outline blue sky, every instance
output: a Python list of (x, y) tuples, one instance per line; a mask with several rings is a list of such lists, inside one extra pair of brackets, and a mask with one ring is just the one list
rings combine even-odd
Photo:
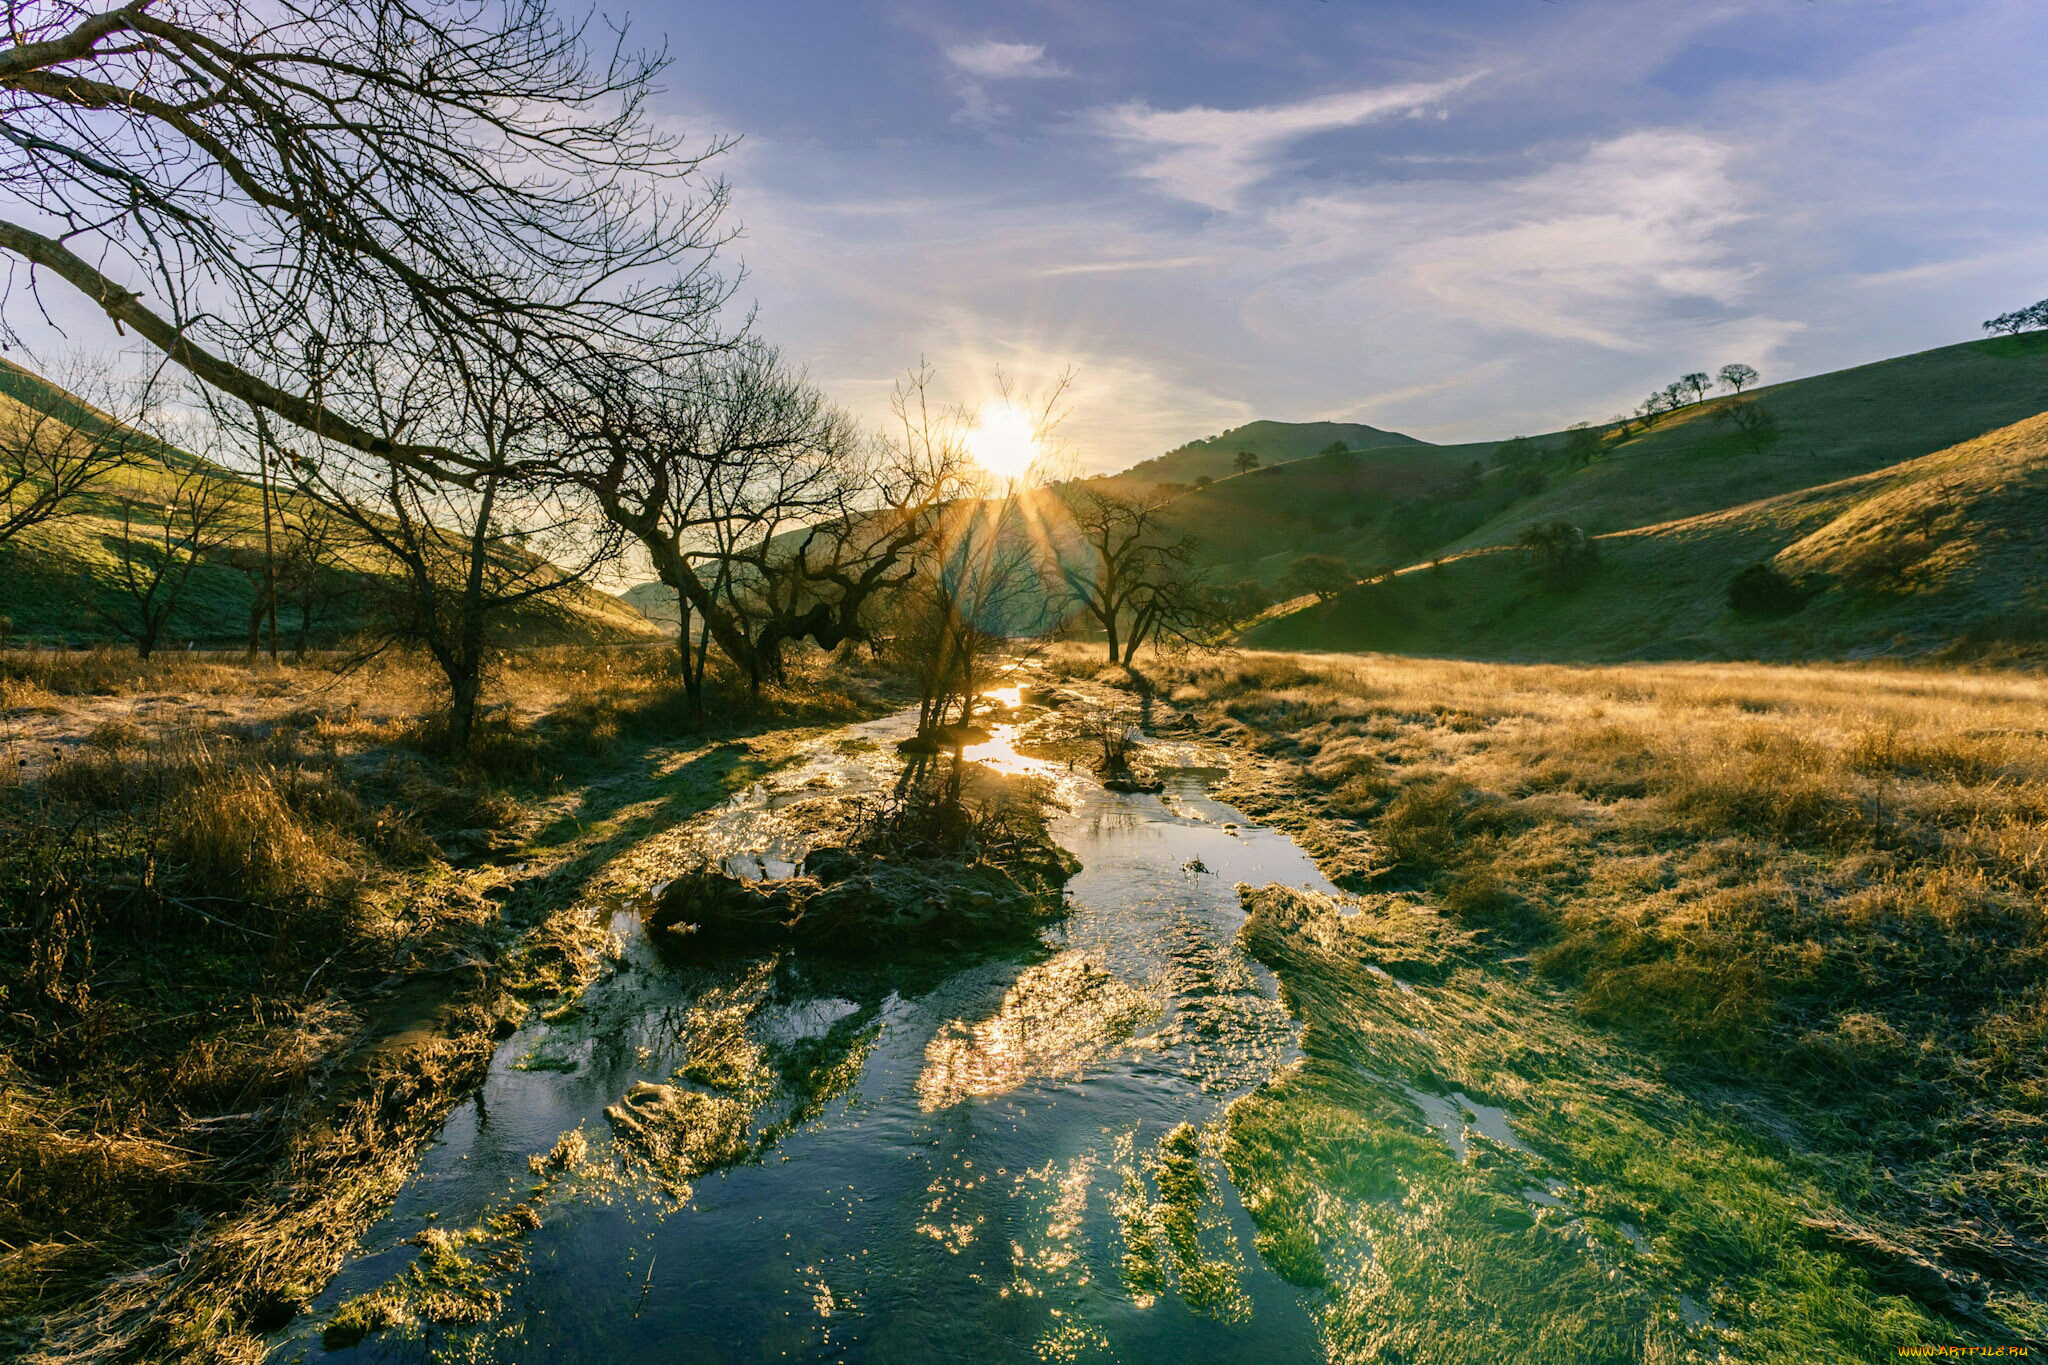
[(658, 109), (692, 135), (741, 134), (724, 166), (744, 235), (734, 246), (762, 327), (849, 408), (878, 416), (892, 376), (925, 355), (964, 399), (981, 395), (996, 364), (1032, 383), (1070, 364), (1079, 372), (1067, 434), (1084, 468), (1113, 468), (1254, 417), (1355, 419), (1441, 441), (1505, 436), (1613, 414), (1681, 372), (1741, 360), (1783, 379), (1973, 337), (1982, 318), (2048, 294), (2048, 122), (2039, 115), (2048, 5), (1841, 0), (1362, 3), (1358, 0), (1174, 0), (1174, 4), (883, 2), (700, 4), (640, 0), (627, 12), (641, 41), (666, 35), (674, 59)]
[[(1983, 317), (2048, 296), (2048, 119), (2042, 116), (2048, 7), (2039, 0), (1096, 0), (1013, 0), (1001, 6), (918, 0), (597, 0), (643, 44), (667, 43), (673, 60), (654, 111), (690, 139), (740, 138), (719, 164), (733, 190), (742, 305), (847, 408), (879, 421), (893, 378), (925, 356), (962, 401), (987, 398), (998, 365), (1030, 388), (1070, 365), (1078, 374), (1064, 435), (1083, 469), (1113, 469), (1253, 418), (1356, 420), (1441, 441), (1501, 438), (1619, 413), (1682, 372), (1742, 360), (1781, 380), (1971, 338)], [(30, 363), (123, 344), (83, 300), (44, 290), (68, 336), (54, 341), (17, 296), (8, 317), (31, 341)]]

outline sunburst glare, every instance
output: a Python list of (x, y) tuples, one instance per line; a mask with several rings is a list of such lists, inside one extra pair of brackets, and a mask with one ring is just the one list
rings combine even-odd
[(1006, 400), (996, 399), (983, 404), (978, 412), (976, 426), (966, 434), (967, 451), (976, 463), (1000, 480), (1013, 480), (1023, 477), (1040, 456), (1041, 452), (1034, 424), (1029, 415)]

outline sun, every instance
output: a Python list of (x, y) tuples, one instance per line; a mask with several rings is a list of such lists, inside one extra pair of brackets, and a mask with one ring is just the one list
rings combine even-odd
[(992, 400), (983, 404), (978, 412), (976, 426), (965, 435), (968, 454), (983, 468), (1000, 479), (1013, 480), (1023, 477), (1041, 454), (1033, 423), (1029, 416), (1005, 400)]

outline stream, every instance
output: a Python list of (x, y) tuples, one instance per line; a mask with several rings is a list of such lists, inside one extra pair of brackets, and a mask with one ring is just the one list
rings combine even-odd
[[(1068, 913), (1031, 953), (850, 959), (795, 954), (704, 962), (649, 939), (633, 906), (614, 913), (618, 960), (573, 1009), (530, 1021), (496, 1051), (485, 1086), (458, 1109), (357, 1255), (275, 1345), (273, 1360), (412, 1361), (1103, 1360), (1306, 1361), (1323, 1357), (1309, 1301), (1261, 1262), (1239, 1195), (1209, 1148), (1184, 1135), (1170, 1195), (1158, 1153), (1180, 1124), (1201, 1126), (1298, 1057), (1298, 1028), (1278, 1002), (1273, 976), (1238, 950), (1238, 882), (1332, 889), (1302, 850), (1207, 795), (1219, 773), (1194, 746), (1147, 745), (1168, 783), (1160, 795), (1107, 792), (1091, 775), (1016, 753), (1007, 723), (965, 757), (1052, 780), (1069, 808), (1052, 832), (1084, 867), (1067, 886)], [(735, 1085), (749, 1106), (748, 1159), (666, 1189), (618, 1160), (609, 1109), (640, 1082), (680, 1084), (692, 1061), (684, 1036), (732, 1020), (734, 1056), (763, 1059)], [(908, 713), (840, 730), (772, 779), (691, 824), (704, 846), (746, 875), (786, 876), (803, 851), (775, 818), (792, 801), (882, 788), (902, 769), (893, 742), (912, 726)], [(418, 1271), (439, 1236), (481, 1270), (434, 1312), (328, 1349), (319, 1332), (342, 1304)], [(534, 1212), (508, 1236), (512, 1206)]]

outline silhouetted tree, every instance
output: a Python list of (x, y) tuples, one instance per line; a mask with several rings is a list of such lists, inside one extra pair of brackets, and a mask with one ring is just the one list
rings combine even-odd
[(95, 610), (112, 630), (135, 643), (141, 659), (152, 656), (195, 571), (235, 539), (241, 531), (236, 485), (203, 463), (179, 457), (173, 462), (134, 467), (138, 478), (112, 495), (120, 528), (111, 545), (116, 557), (115, 592)]
[(1219, 622), (1220, 602), (1201, 580), (1196, 538), (1169, 525), (1164, 516), (1167, 500), (1157, 495), (1128, 495), (1086, 485), (1070, 485), (1066, 497), (1067, 510), (1090, 554), (1086, 561), (1061, 564), (1070, 595), (1105, 634), (1110, 661), (1130, 666), (1142, 645), (1163, 639), (1195, 644)]
[(1760, 378), (1759, 372), (1749, 365), (1740, 363), (1732, 363), (1722, 366), (1718, 372), (1718, 380), (1721, 385), (1737, 394), (1741, 393), (1744, 388), (1756, 384)]
[(1260, 457), (1255, 453), (1247, 450), (1239, 450), (1233, 460), (1233, 468), (1239, 474), (1246, 474), (1261, 467), (1262, 462)]
[(1279, 581), (1281, 592), (1289, 596), (1314, 595), (1318, 601), (1327, 601), (1351, 587), (1357, 580), (1357, 576), (1342, 558), (1326, 554), (1308, 554), (1296, 558), (1285, 569)]
[(9, 135), (0, 145), (0, 186), (25, 211), (0, 222), (0, 248), (35, 269), (7, 272), (18, 287), (57, 278), (203, 383), (334, 444), (431, 473), (476, 479), (478, 453), (437, 443), (373, 410), (373, 391), (333, 388), (324, 350), (372, 335), (413, 335), (420, 348), (490, 357), (544, 388), (575, 365), (662, 338), (694, 348), (729, 288), (710, 271), (727, 193), (701, 171), (724, 143), (691, 152), (643, 106), (664, 58), (588, 47), (584, 25), (560, 18), (545, 0), (486, 5), (454, 0), (277, 0), (262, 5), (52, 2), (13, 10), (0, 61)]
[(1691, 395), (1691, 401), (1695, 403), (1702, 401), (1714, 382), (1706, 372), (1691, 372), (1681, 377), (1678, 383), (1683, 391)]
[(1982, 323), (1984, 330), (1994, 333), (2013, 334), (2026, 331), (2048, 328), (2048, 298), (2031, 305), (2003, 314)]

